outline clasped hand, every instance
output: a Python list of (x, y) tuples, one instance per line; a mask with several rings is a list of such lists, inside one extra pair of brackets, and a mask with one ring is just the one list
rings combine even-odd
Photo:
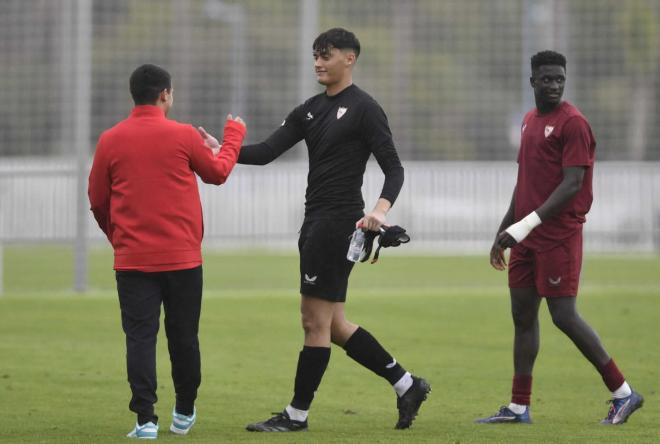
[[(212, 152), (214, 156), (218, 155), (220, 151), (222, 146), (216, 138), (207, 132), (204, 128), (200, 126), (197, 129), (203, 140), (206, 147), (208, 147)], [(232, 114), (228, 114), (226, 121), (234, 121), (245, 127), (245, 123), (240, 116), (233, 117)]]

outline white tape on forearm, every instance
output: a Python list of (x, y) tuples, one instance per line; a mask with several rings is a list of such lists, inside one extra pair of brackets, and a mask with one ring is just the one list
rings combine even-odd
[(511, 235), (516, 241), (516, 242), (520, 242), (529, 235), (534, 228), (541, 224), (541, 220), (536, 212), (534, 211), (518, 222), (511, 225), (505, 231)]

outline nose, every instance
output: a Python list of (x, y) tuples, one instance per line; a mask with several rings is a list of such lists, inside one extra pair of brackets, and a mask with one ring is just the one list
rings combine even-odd
[(549, 82), (548, 88), (549, 90), (554, 91), (559, 91), (560, 85), (558, 81), (554, 80), (553, 80)]

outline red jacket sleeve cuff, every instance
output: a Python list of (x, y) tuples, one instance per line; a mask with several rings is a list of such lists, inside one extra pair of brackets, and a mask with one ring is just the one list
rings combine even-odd
[(242, 137), (246, 134), (247, 130), (245, 126), (237, 122), (232, 120), (228, 120), (225, 124), (225, 131), (230, 130), (235, 130), (239, 132)]

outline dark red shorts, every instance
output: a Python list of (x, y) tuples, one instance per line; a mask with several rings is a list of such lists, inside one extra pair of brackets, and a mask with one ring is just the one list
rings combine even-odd
[(509, 263), (509, 270), (508, 275), (510, 288), (526, 288), (535, 287), (539, 295), (543, 297), (577, 296), (579, 280), (582, 262), (582, 230), (549, 250), (540, 252), (534, 251), (519, 244), (512, 248)]

